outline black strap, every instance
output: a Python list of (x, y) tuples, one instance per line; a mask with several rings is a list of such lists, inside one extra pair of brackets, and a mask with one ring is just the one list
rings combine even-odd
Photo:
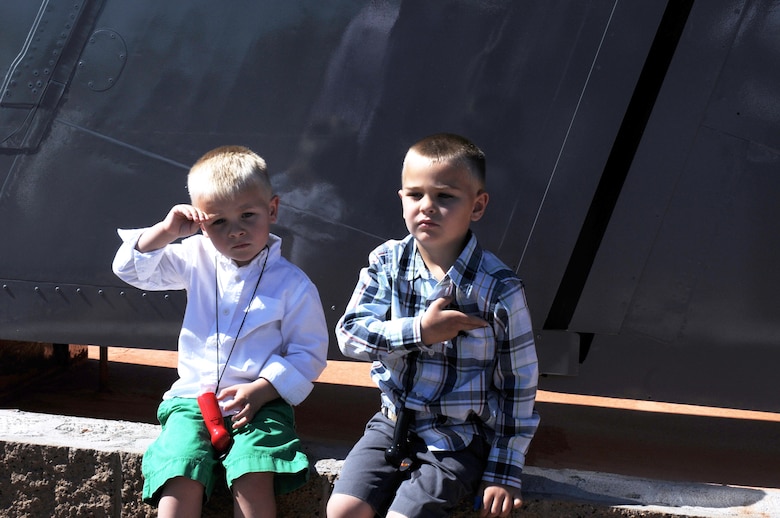
[(414, 457), (409, 450), (409, 429), (415, 419), (415, 411), (410, 409), (406, 408), (406, 400), (410, 392), (413, 385), (417, 359), (419, 355), (419, 351), (414, 351), (407, 354), (407, 359), (409, 366), (405, 374), (404, 385), (404, 393), (399, 404), (399, 408), (396, 412), (396, 420), (392, 444), (385, 452), (385, 457), (386, 461), (401, 471), (405, 471), (411, 467), (414, 461)]

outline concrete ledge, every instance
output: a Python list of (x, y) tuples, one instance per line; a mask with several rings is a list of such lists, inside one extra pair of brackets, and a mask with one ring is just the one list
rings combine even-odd
[[(154, 517), (157, 511), (141, 502), (141, 454), (159, 431), (156, 425), (24, 412), (16, 410), (0, 410), (0, 450), (2, 454), (2, 473), (0, 477), (0, 516), (35, 516)], [(558, 516), (590, 516), (655, 517), (686, 516), (708, 518), (739, 516), (780, 516), (780, 490), (691, 483), (674, 483), (583, 471), (542, 469), (528, 466), (525, 475), (524, 507), (515, 516), (526, 518)], [(296, 492), (279, 498), (279, 517), (325, 517), (324, 507), (345, 455), (345, 448), (308, 443), (307, 449), (313, 463), (312, 476), (308, 484)], [(204, 507), (203, 517), (232, 516), (232, 497), (223, 486)], [(470, 509), (470, 502), (465, 502), (453, 516), (462, 518), (479, 516)]]

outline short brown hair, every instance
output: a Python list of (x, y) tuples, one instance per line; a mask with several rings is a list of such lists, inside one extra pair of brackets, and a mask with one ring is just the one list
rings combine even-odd
[(485, 187), (486, 173), (486, 164), (484, 152), (470, 140), (460, 135), (449, 133), (438, 133), (424, 138), (412, 145), (409, 151), (413, 151), (419, 155), (437, 162), (458, 163), (466, 167), (478, 182), (481, 188)]

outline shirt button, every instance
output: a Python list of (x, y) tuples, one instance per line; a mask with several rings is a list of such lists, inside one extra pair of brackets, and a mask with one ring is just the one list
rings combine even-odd
[(223, 309), (223, 315), (228, 315), (229, 311), (228, 309)]

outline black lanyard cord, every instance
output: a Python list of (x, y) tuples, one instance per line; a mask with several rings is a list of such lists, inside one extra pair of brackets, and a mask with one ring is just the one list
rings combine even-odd
[(240, 335), (247, 317), (248, 313), (257, 291), (261, 280), (265, 270), (268, 259), (269, 251), (267, 244), (263, 249), (266, 253), (261, 271), (259, 275), (251, 296), (244, 311), (242, 320), (228, 355), (225, 366), (220, 374), (219, 367), (220, 345), (219, 320), (219, 296), (218, 267), (217, 256), (215, 256), (215, 305), (217, 356), (217, 381), (215, 393), (219, 394), (219, 387), (222, 377), (223, 377)]

